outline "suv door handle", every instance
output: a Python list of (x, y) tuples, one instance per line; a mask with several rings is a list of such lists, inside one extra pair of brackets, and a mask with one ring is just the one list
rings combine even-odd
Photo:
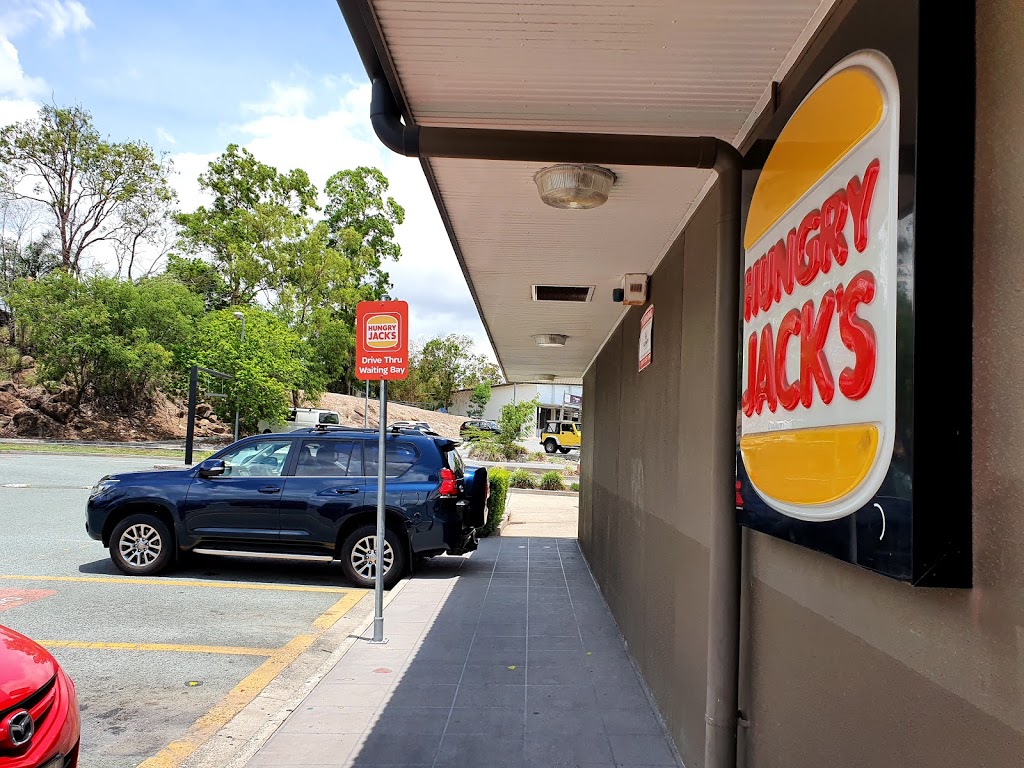
[(265, 486), (258, 489), (260, 493), (266, 494), (270, 494), (277, 493), (281, 490), (279, 486)]
[(334, 492), (338, 495), (349, 495), (358, 493), (360, 490), (359, 488), (350, 487), (346, 488), (336, 488)]

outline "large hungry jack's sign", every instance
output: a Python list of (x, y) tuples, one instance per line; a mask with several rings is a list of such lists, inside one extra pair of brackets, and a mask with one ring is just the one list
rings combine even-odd
[(898, 140), (900, 106), (898, 85), (891, 63), (880, 53), (865, 50), (840, 61), (811, 91), (783, 129), (763, 169), (751, 201), (744, 238), (742, 410), (740, 448), (744, 467), (753, 487), (769, 506), (785, 516), (808, 521), (831, 521), (853, 513), (870, 501), (885, 478), (893, 450), (895, 431)]

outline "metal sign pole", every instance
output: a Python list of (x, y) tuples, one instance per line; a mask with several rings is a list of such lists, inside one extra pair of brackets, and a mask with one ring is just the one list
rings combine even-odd
[(365, 381), (365, 386), (364, 409), (364, 428), (368, 427), (368, 413), (369, 391), (369, 381)]
[(386, 450), (385, 433), (387, 421), (386, 414), (387, 381), (382, 379), (380, 383), (380, 400), (378, 442), (378, 480), (375, 560), (376, 564), (375, 583), (375, 607), (373, 637), (371, 643), (385, 643), (383, 632), (383, 595), (385, 528), (386, 468)]

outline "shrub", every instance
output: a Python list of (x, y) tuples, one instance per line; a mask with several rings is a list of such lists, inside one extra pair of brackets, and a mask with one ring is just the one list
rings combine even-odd
[(570, 486), (570, 490), (575, 492), (579, 492), (580, 488), (579, 483), (575, 482), (573, 482)]
[(537, 487), (532, 475), (526, 469), (517, 469), (510, 474), (510, 485), (514, 488), (521, 488), (531, 489)]
[(501, 462), (505, 457), (499, 446), (491, 442), (484, 441), (482, 442), (474, 442), (469, 444), (468, 455), (474, 459), (481, 461)]
[(556, 471), (550, 471), (543, 474), (540, 479), (539, 487), (543, 490), (556, 491), (560, 491), (566, 489), (562, 480), (561, 472)]
[(510, 474), (508, 470), (501, 468), (492, 468), (488, 475), (490, 491), (487, 503), (488, 513), (488, 521), (486, 526), (480, 531), (481, 535), (487, 536), (493, 534), (499, 527), (504, 517), (507, 501), (508, 490), (510, 482)]

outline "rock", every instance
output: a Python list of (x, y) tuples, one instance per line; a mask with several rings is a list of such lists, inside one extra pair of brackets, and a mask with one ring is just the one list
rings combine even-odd
[(24, 404), (9, 391), (0, 389), (0, 414), (7, 416), (12, 416), (19, 411), (24, 410)]
[(12, 423), (12, 418), (9, 416), (0, 414), (0, 430), (2, 430), (8, 426)]
[(16, 390), (16, 384), (10, 380), (5, 381), (0, 381), (0, 392), (4, 392), (13, 394)]
[(206, 419), (213, 413), (213, 409), (210, 405), (205, 403), (201, 403), (196, 406), (196, 416), (199, 418)]
[(70, 418), (74, 411), (72, 407), (66, 403), (49, 401), (41, 403), (39, 409), (45, 415), (61, 423), (65, 423)]
[(208, 417), (208, 421), (215, 423), (219, 422), (219, 417), (214, 413), (213, 413)]
[(56, 393), (51, 396), (51, 401), (61, 403), (73, 403), (75, 399), (76, 393), (74, 388), (66, 384), (62, 384)]
[(33, 357), (28, 355), (21, 356), (20, 364), (22, 369), (30, 368), (34, 366), (36, 361)]
[(219, 424), (211, 428), (211, 432), (218, 435), (227, 433), (227, 429), (223, 424)]

